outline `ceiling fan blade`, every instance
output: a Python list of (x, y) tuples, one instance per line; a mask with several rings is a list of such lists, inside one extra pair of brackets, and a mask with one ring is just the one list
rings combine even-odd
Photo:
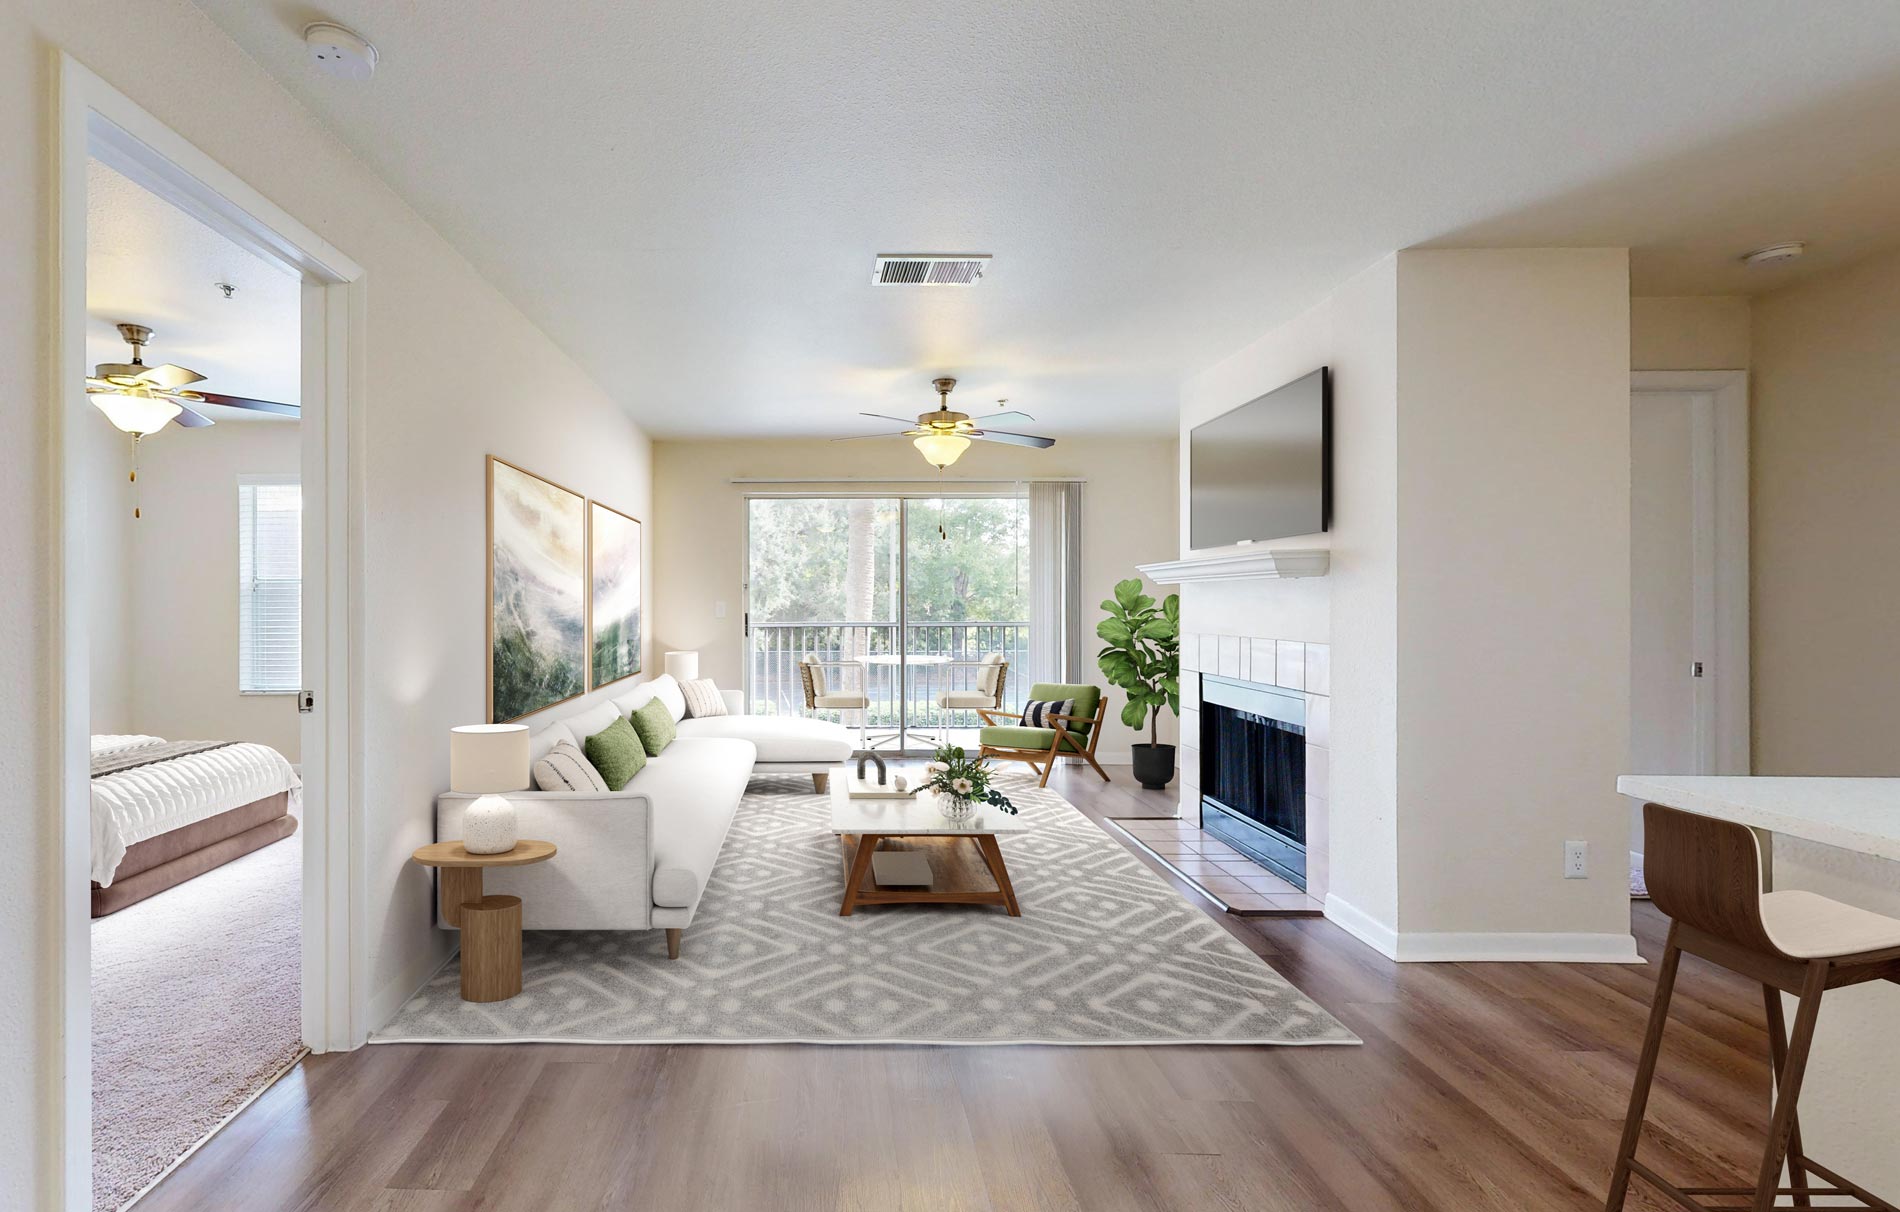
[(1055, 445), (1055, 439), (1032, 435), (993, 430), (971, 430), (965, 436), (975, 439), (1036, 448), (1047, 448)]
[(180, 388), (204, 380), (206, 376), (177, 365), (168, 363), (148, 368), (142, 372), (139, 377), (154, 386), (167, 390)]
[(915, 418), (907, 418), (867, 412), (860, 412), (863, 416), (897, 422), (907, 426), (914, 426), (918, 423)]
[(971, 418), (975, 423), (980, 426), (1001, 420), (1008, 419), (1034, 420), (1033, 415), (1017, 410), (1010, 410)]
[(295, 405), (210, 392), (195, 393), (200, 395), (205, 402), (221, 406), (295, 417), (300, 417), (300, 407)]
[(174, 403), (178, 403), (182, 411), (173, 419), (173, 423), (183, 427), (191, 428), (212, 426), (216, 423), (209, 417), (202, 414), (175, 400)]
[(860, 435), (851, 435), (830, 439), (835, 442), (882, 438), (891, 438), (905, 436), (901, 434), (864, 434)]

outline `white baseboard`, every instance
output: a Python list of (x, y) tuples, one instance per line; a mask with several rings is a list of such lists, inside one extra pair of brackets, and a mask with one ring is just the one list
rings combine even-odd
[(1388, 958), (1398, 959), (1398, 935), (1391, 927), (1335, 895), (1329, 893), (1324, 900), (1325, 917)]
[(367, 1031), (372, 1032), (393, 1019), (407, 1001), (424, 987), (454, 956), (457, 950), (456, 933), (435, 929), (432, 912), (430, 932), (432, 936), (429, 956), (409, 971), (385, 984), (369, 1001)]
[(1401, 962), (1530, 962), (1644, 964), (1632, 935), (1611, 933), (1519, 932), (1399, 932), (1330, 893), (1325, 900), (1325, 916), (1388, 958)]
[(1402, 962), (1526, 962), (1643, 964), (1632, 934), (1539, 932), (1400, 933), (1396, 958)]

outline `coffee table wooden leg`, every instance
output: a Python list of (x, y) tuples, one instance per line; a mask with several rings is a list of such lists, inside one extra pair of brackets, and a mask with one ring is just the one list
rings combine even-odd
[(1003, 896), (1007, 911), (1010, 916), (1021, 916), (1020, 909), (1008, 875), (999, 843), (993, 834), (975, 835), (975, 840), (984, 859)]
[(858, 895), (871, 864), (871, 858), (882, 838), (875, 835), (859, 835), (857, 847), (846, 881), (846, 885), (839, 916), (851, 916), (856, 906)]
[(468, 1002), (491, 1002), (504, 1000), (520, 994), (522, 986), (522, 903), (518, 896), (491, 896), (462, 904), (461, 997)]
[(445, 924), (456, 928), (462, 925), (462, 904), (483, 899), (483, 869), (478, 867), (440, 867), (438, 873), (441, 918)]

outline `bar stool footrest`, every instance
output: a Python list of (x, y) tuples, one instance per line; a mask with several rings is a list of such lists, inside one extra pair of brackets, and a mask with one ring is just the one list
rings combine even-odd
[[(1677, 1187), (1640, 1160), (1630, 1159), (1630, 1171), (1673, 1199), (1688, 1212), (1753, 1212), (1754, 1187)], [(1900, 1208), (1806, 1157), (1793, 1159), (1803, 1171), (1827, 1182), (1830, 1186), (1777, 1187), (1776, 1196), (1826, 1197), (1830, 1199), (1854, 1199), (1860, 1202), (1850, 1204), (1832, 1203), (1822, 1206), (1829, 1212), (1900, 1212)], [(1720, 1204), (1700, 1202), (1708, 1197), (1739, 1197), (1752, 1202), (1739, 1204)], [(1771, 1206), (1778, 1212), (1810, 1212), (1801, 1205), (1776, 1202)]]

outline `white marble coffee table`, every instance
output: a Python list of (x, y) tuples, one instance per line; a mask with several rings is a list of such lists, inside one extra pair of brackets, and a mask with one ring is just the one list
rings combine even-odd
[[(905, 799), (851, 799), (846, 790), (851, 770), (839, 766), (829, 777), (832, 829), (842, 844), (846, 876), (840, 916), (851, 916), (858, 906), (881, 904), (971, 904), (1003, 906), (1011, 917), (1021, 914), (998, 841), (998, 835), (1026, 831), (1024, 819), (984, 804), (964, 820), (948, 821), (929, 792)], [(928, 888), (879, 886), (872, 876), (871, 857), (880, 848), (923, 851), (931, 864), (932, 882)], [(964, 848), (963, 838), (974, 844)]]

